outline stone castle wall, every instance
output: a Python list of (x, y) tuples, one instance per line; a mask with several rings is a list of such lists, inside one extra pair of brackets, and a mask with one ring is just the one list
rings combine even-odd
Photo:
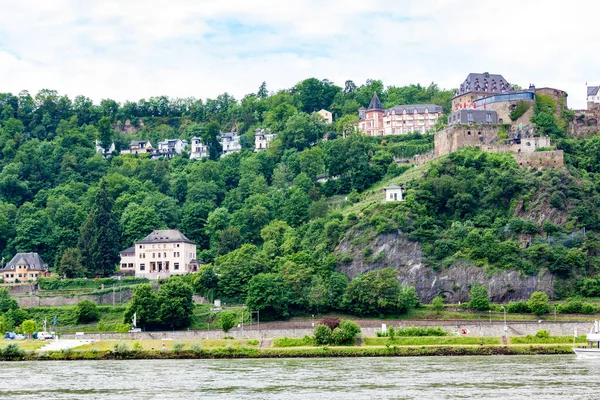
[(562, 150), (555, 150), (551, 151), (547, 151), (528, 153), (511, 153), (517, 162), (521, 167), (564, 167), (564, 154)]

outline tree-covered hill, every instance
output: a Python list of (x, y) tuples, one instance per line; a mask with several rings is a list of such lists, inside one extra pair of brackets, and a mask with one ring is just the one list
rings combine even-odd
[[(342, 89), (328, 82), (309, 78), (291, 89), (269, 94), (265, 86), (238, 102), (227, 94), (207, 100), (155, 98), (121, 104), (105, 99), (98, 106), (82, 96), (73, 100), (46, 90), (33, 97), (24, 91), (18, 95), (0, 94), (0, 251), (7, 258), (19, 251), (38, 251), (56, 272), (72, 277), (110, 274), (117, 252), (156, 229), (176, 227), (199, 244), (199, 258), (208, 264), (192, 280), (200, 293), (242, 303), (280, 317), (293, 312), (348, 310), (364, 314), (399, 312), (414, 301), (410, 286), (401, 286), (381, 255), (365, 246), (370, 239), (394, 232), (419, 247), (425, 267), (439, 272), (467, 262), (489, 273), (511, 270), (526, 276), (548, 271), (558, 276), (556, 295), (600, 296), (600, 279), (594, 277), (597, 272), (599, 217), (597, 137), (582, 139), (559, 138), (558, 146), (566, 151), (567, 168), (542, 170), (520, 169), (509, 155), (487, 154), (468, 148), (416, 169), (395, 164), (393, 156), (406, 157), (432, 150), (432, 135), (409, 135), (380, 138), (365, 137), (351, 132), (360, 106), (366, 106), (373, 92), (377, 92), (386, 106), (414, 102), (433, 102), (447, 107), (451, 92), (439, 90), (435, 85), (385, 89), (380, 81), (370, 81), (359, 87), (348, 81)], [(95, 153), (95, 140), (123, 147), (132, 139), (151, 139), (206, 137), (217, 131), (235, 130), (244, 135), (243, 151), (221, 158), (197, 161), (185, 154), (171, 159), (150, 160), (144, 155), (103, 156)], [(381, 205), (381, 186), (402, 182), (407, 188), (407, 202)], [(357, 252), (344, 252), (339, 244), (350, 241), (359, 250), (365, 273), (350, 281), (343, 272)], [(253, 152), (254, 128), (269, 128), (279, 135), (267, 151)], [(313, 111), (326, 107), (336, 115), (333, 126), (326, 125)], [(100, 234), (111, 245), (98, 252), (89, 246)], [(126, 120), (134, 127), (124, 129)]]

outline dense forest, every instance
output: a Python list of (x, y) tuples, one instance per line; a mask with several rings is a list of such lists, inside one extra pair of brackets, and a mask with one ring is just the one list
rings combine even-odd
[[(371, 203), (360, 209), (374, 185), (393, 180), (413, 169), (395, 164), (393, 156), (406, 157), (432, 150), (434, 136), (417, 134), (382, 138), (366, 137), (352, 132), (361, 106), (367, 106), (374, 91), (386, 106), (415, 103), (436, 103), (449, 110), (452, 93), (435, 86), (385, 87), (381, 81), (371, 80), (359, 87), (349, 80), (342, 89), (326, 80), (310, 78), (289, 89), (270, 94), (265, 84), (239, 101), (226, 93), (214, 99), (170, 99), (165, 96), (121, 104), (107, 98), (98, 105), (82, 95), (72, 100), (48, 89), (38, 93), (0, 94), (0, 250), (6, 259), (16, 252), (37, 251), (56, 273), (69, 277), (112, 275), (120, 251), (155, 229), (177, 228), (199, 245), (199, 258), (207, 264), (191, 278), (197, 291), (208, 297), (217, 296), (231, 302), (242, 302), (275, 317), (314, 310), (347, 309), (362, 315), (399, 312), (415, 303), (414, 288), (399, 286), (392, 270), (364, 274), (351, 281), (338, 268), (349, 260), (335, 248), (348, 232), (360, 232), (366, 236), (400, 230), (422, 246), (426, 263), (433, 269), (449, 268), (457, 261), (466, 260), (489, 270), (515, 269), (527, 275), (546, 269), (558, 275), (559, 296), (600, 296), (600, 278), (596, 278), (599, 250), (600, 137), (565, 138), (563, 123), (539, 106), (535, 116), (543, 132), (552, 135), (566, 154), (567, 169), (521, 170), (510, 155), (486, 154), (469, 148), (430, 163), (415, 179), (407, 182), (406, 202), (390, 204)], [(166, 138), (214, 137), (218, 132), (236, 131), (243, 135), (243, 151), (221, 158), (192, 161), (187, 153), (172, 159), (149, 160), (146, 155), (117, 155), (133, 139), (148, 139), (153, 143)], [(255, 154), (253, 145), (255, 128), (268, 128), (279, 135), (268, 150)], [(96, 139), (105, 147), (114, 141), (118, 151), (106, 158), (94, 151)], [(324, 108), (333, 112), (335, 121), (331, 126), (312, 113)], [(92, 245), (99, 235), (106, 239), (101, 250)], [(320, 183), (318, 177), (331, 178)]]

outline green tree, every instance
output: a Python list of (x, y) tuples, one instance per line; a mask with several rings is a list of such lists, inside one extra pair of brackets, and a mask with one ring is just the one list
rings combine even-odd
[(81, 278), (85, 276), (85, 270), (83, 266), (82, 260), (82, 256), (81, 251), (77, 248), (68, 248), (63, 254), (61, 258), (58, 270), (59, 275), (63, 276), (70, 279), (75, 278)]
[(219, 325), (223, 331), (225, 333), (229, 332), (229, 330), (236, 326), (237, 322), (237, 317), (235, 313), (230, 311), (231, 312), (224, 312), (220, 313), (219, 321)]
[(36, 323), (34, 320), (28, 319), (30, 320), (26, 320), (21, 323), (21, 331), (26, 335), (29, 337), (35, 332), (36, 328)]
[(469, 307), (474, 310), (479, 311), (485, 311), (489, 310), (491, 306), (489, 297), (487, 289), (484, 285), (474, 284), (471, 288), (469, 295), (470, 299), (469, 303)]
[(419, 305), (420, 303), (419, 299), (416, 292), (415, 288), (411, 286), (402, 285), (400, 289), (398, 300), (398, 308), (402, 311), (408, 313)]
[(259, 311), (262, 319), (266, 321), (271, 320), (285, 318), (289, 317), (288, 306), (289, 300), (289, 289), (285, 281), (279, 274), (271, 273), (262, 273), (255, 276), (249, 281), (247, 294), (245, 303), (248, 309), (252, 311)]
[(142, 284), (136, 286), (133, 291), (132, 301), (127, 308), (125, 313), (123, 322), (126, 324), (131, 324), (134, 314), (135, 314), (138, 327), (142, 327), (146, 330), (151, 330), (158, 326), (159, 322), (158, 313), (158, 309), (156, 299), (156, 294), (153, 290), (151, 284)]
[(106, 181), (102, 180), (98, 191), (96, 195), (94, 205), (81, 229), (81, 233), (79, 243), (79, 247), (82, 251), (83, 260), (87, 268), (88, 274), (92, 276), (96, 275), (107, 276), (114, 272), (116, 264), (120, 261), (119, 250), (119, 231), (117, 222), (112, 209), (114, 202), (108, 193), (107, 188)]
[(194, 307), (193, 298), (193, 291), (190, 285), (180, 279), (175, 279), (171, 278), (167, 283), (160, 286), (156, 297), (157, 315), (161, 325), (169, 330), (176, 329), (183, 329), (189, 327), (192, 321)]
[(10, 291), (6, 288), (0, 288), (0, 313), (6, 313), (12, 310), (14, 310), (19, 308), (17, 301), (10, 296)]
[(75, 313), (77, 318), (77, 322), (80, 324), (85, 324), (98, 321), (100, 317), (100, 314), (97, 306), (94, 302), (87, 300), (81, 300), (77, 305)]
[(547, 294), (541, 291), (537, 291), (532, 293), (527, 303), (528, 306), (532, 313), (539, 317), (549, 312), (549, 298)]

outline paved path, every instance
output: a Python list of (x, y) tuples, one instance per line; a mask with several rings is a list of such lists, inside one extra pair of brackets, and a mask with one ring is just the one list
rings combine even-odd
[(260, 343), (259, 349), (260, 348), (270, 348), (272, 343), (272, 340), (270, 339), (263, 339)]
[(52, 340), (42, 347), (38, 349), (39, 352), (52, 351), (59, 351), (65, 349), (72, 348), (92, 343), (92, 340)]

